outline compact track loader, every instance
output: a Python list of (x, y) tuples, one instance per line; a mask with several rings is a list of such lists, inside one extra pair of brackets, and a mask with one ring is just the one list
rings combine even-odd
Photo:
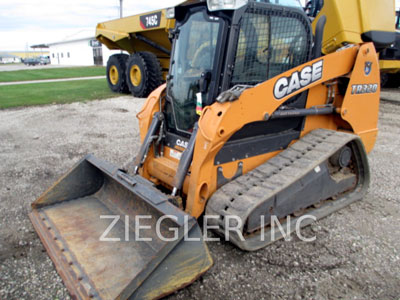
[[(189, 0), (169, 10), (167, 14), (175, 19), (176, 24), (170, 34), (173, 44), (167, 82), (152, 92), (138, 115), (142, 145), (129, 173), (89, 155), (81, 161), (32, 204), (31, 220), (56, 267), (73, 297), (80, 299), (149, 299), (160, 298), (192, 282), (211, 267), (212, 260), (196, 219), (203, 218), (203, 222), (225, 237), (230, 233), (230, 242), (245, 250), (258, 250), (282, 236), (272, 233), (272, 221), (279, 220), (284, 228), (307, 216), (300, 224), (304, 226), (362, 198), (366, 193), (370, 179), (367, 155), (376, 142), (380, 88), (377, 49), (391, 43), (392, 32), (386, 32), (386, 22), (367, 22), (366, 14), (376, 11), (373, 2), (367, 0), (370, 6), (365, 6), (357, 43), (345, 42), (330, 53), (322, 54), (324, 23), (333, 21), (319, 14), (312, 25), (297, 1), (245, 1)], [(337, 43), (340, 37), (354, 36), (354, 29), (349, 33), (337, 23)], [(385, 1), (387, 8), (392, 11), (393, 1)]]

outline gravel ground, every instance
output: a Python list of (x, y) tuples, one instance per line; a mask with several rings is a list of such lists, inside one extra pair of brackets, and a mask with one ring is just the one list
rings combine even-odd
[[(372, 182), (368, 195), (362, 200), (310, 226), (303, 231), (304, 235), (316, 235), (316, 241), (307, 244), (294, 237), (290, 242), (279, 241), (264, 249), (253, 253), (246, 253), (225, 242), (208, 243), (215, 265), (200, 279), (190, 286), (172, 295), (168, 299), (364, 299), (400, 299), (400, 178), (399, 174), (400, 166), (400, 106), (389, 103), (382, 103), (380, 115), (380, 132), (377, 145), (369, 157), (371, 166)], [(6, 110), (0, 112), (0, 299), (69, 299), (68, 293), (37, 236), (27, 216), (31, 203), (49, 186), (85, 154), (92, 153), (117, 165), (123, 165), (135, 155), (139, 146), (138, 126), (135, 116), (143, 103), (143, 99), (134, 100), (130, 97), (122, 97), (109, 100)]]

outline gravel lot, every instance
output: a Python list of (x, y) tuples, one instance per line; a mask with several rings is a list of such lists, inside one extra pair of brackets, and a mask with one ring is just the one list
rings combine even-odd
[[(316, 235), (316, 242), (306, 243), (296, 238), (289, 242), (279, 241), (261, 251), (246, 253), (225, 242), (208, 244), (214, 260), (214, 266), (200, 279), (190, 286), (172, 295), (168, 299), (374, 299), (400, 299), (400, 141), (400, 106), (383, 101), (380, 114), (380, 132), (377, 144), (370, 156), (372, 182), (369, 193), (364, 199), (304, 229), (304, 235)], [(128, 96), (109, 100), (6, 110), (0, 112), (0, 299), (69, 299), (68, 293), (44, 249), (27, 216), (31, 203), (49, 186), (85, 154), (90, 153), (118, 165), (123, 165), (134, 156), (139, 146), (138, 126), (135, 116), (143, 103), (143, 99), (133, 99)]]

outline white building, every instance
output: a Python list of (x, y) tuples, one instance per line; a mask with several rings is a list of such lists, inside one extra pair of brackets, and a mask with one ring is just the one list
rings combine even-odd
[(79, 33), (69, 37), (62, 41), (48, 44), (50, 53), (50, 60), (52, 65), (88, 66), (99, 65), (106, 66), (109, 56), (116, 53), (120, 53), (120, 50), (110, 50), (95, 39), (93, 31), (80, 31)]
[(21, 58), (11, 54), (4, 53), (0, 53), (0, 63), (4, 64), (11, 63), (19, 63), (21, 62)]

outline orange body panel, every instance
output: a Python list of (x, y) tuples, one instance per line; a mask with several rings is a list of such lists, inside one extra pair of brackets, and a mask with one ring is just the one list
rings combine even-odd
[[(367, 152), (370, 152), (374, 146), (377, 137), (378, 129), (377, 130), (379, 105), (380, 100), (379, 96), (380, 92), (380, 81), (377, 79), (380, 75), (378, 57), (372, 44), (366, 44), (359, 50), (353, 73), (351, 75), (349, 84), (341, 109), (341, 117), (350, 124), (354, 132), (361, 137)], [(374, 85), (377, 84), (377, 91), (374, 93), (364, 93), (364, 90), (361, 94), (354, 93), (353, 88), (361, 85), (366, 86)], [(367, 62), (372, 64), (371, 72), (367, 75), (364, 69)]]
[[(379, 88), (375, 93), (363, 94), (354, 94), (352, 85), (379, 84), (379, 70), (376, 52), (372, 44), (364, 44), (359, 46), (349, 47), (309, 62), (286, 72), (259, 85), (244, 91), (238, 100), (231, 102), (220, 103), (216, 102), (210, 106), (204, 108), (203, 113), (199, 120), (199, 129), (197, 134), (192, 164), (190, 168), (190, 173), (185, 180), (183, 191), (186, 196), (186, 212), (197, 218), (203, 213), (208, 199), (217, 189), (217, 171), (220, 167), (226, 179), (232, 178), (238, 170), (238, 164), (242, 162), (243, 174), (255, 168), (280, 152), (278, 151), (227, 163), (218, 165), (214, 165), (214, 158), (222, 147), (232, 135), (248, 123), (265, 120), (266, 115), (271, 116), (286, 100), (308, 89), (307, 107), (326, 104), (330, 98), (336, 107), (338, 114), (306, 117), (304, 128), (302, 136), (315, 129), (320, 128), (350, 131), (360, 135), (368, 152), (372, 149), (376, 139), (379, 102)], [(277, 81), (284, 76), (289, 78), (295, 71), (300, 72), (303, 68), (323, 60), (322, 78), (281, 99), (275, 99), (274, 94), (274, 87)], [(166, 147), (164, 157), (155, 159), (151, 148), (147, 159), (141, 171), (141, 175), (157, 183), (161, 182), (171, 187), (179, 161), (169, 155), (170, 149)], [(152, 93), (138, 116), (140, 124), (140, 133), (143, 140), (149, 127), (154, 113), (160, 109), (160, 100), (165, 89), (165, 85)], [(340, 77), (349, 78), (349, 88), (344, 96), (339, 94), (335, 80)], [(367, 76), (365, 70), (366, 62), (371, 63), (371, 70)]]

